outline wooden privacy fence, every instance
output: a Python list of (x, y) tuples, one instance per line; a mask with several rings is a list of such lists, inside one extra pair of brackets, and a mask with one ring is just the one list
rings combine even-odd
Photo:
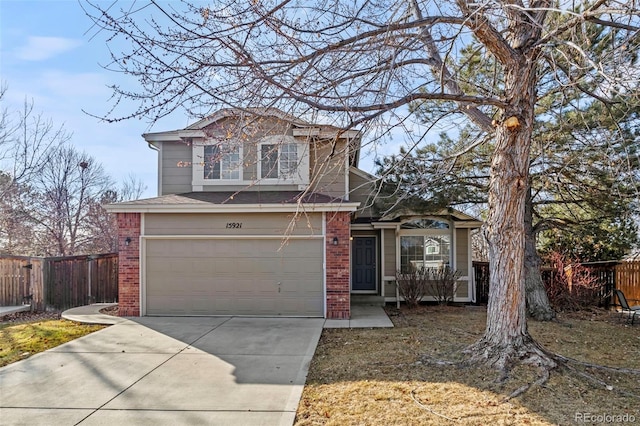
[[(0, 256), (0, 306), (17, 306), (23, 304), (25, 297), (31, 295), (32, 306), (36, 309), (42, 310), (44, 308), (43, 299), (43, 259), (37, 258), (18, 256)], [(39, 304), (35, 302), (37, 300)]]
[(21, 305), (25, 296), (31, 295), (31, 305), (34, 310), (45, 310), (50, 309), (63, 310), (92, 303), (117, 302), (118, 288), (118, 255), (114, 253), (106, 254), (48, 258), (15, 256), (0, 256), (0, 306), (12, 306)]
[(615, 266), (615, 277), (616, 287), (622, 291), (630, 304), (635, 305), (640, 305), (640, 260), (633, 261), (624, 261)]
[(476, 304), (488, 304), (489, 286), (489, 262), (474, 261), (473, 264), (474, 277), (474, 281), (476, 289)]
[[(591, 264), (583, 264), (582, 266), (589, 270), (590, 274), (595, 277), (601, 286), (601, 301), (605, 306), (611, 303), (617, 304), (618, 301), (612, 299), (612, 291), (616, 288), (622, 290), (630, 304), (640, 305), (640, 260), (633, 261), (624, 261), (602, 262)], [(473, 261), (476, 290), (476, 303), (487, 303), (488, 299), (489, 277), (489, 262), (479, 262)], [(551, 268), (542, 268), (542, 273), (543, 281), (547, 281), (553, 279), (554, 270)]]

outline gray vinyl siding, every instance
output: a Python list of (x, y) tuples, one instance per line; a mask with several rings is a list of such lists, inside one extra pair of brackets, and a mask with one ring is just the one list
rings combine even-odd
[(373, 210), (371, 205), (373, 201), (373, 197), (375, 188), (375, 184), (352, 172), (349, 172), (349, 201), (360, 202), (360, 207), (357, 213), (358, 217), (373, 217)]
[[(383, 269), (382, 273), (383, 277), (395, 277), (396, 265), (396, 238), (394, 229), (383, 229), (384, 237), (384, 251), (385, 257), (383, 260)], [(396, 293), (396, 288), (395, 281), (384, 281), (384, 291), (385, 297), (395, 297)]]
[(456, 229), (456, 269), (461, 276), (467, 276), (469, 271), (468, 272), (469, 252), (469, 229)]
[(161, 150), (161, 165), (162, 169), (161, 174), (160, 195), (185, 193), (192, 191), (192, 166), (191, 168), (192, 154), (191, 147), (185, 143), (177, 142), (163, 142)]
[[(320, 213), (299, 216), (295, 218), (288, 214), (276, 213), (236, 213), (232, 214), (176, 213), (168, 213), (152, 214), (145, 214), (145, 235), (149, 236), (170, 235), (273, 235), (282, 236), (286, 244), (286, 235), (322, 235), (322, 217)], [(241, 223), (241, 228), (227, 228), (227, 223)]]
[(468, 292), (469, 288), (469, 284), (466, 280), (464, 281), (457, 281), (456, 297), (459, 298), (468, 298), (469, 296)]
[(346, 164), (345, 158), (346, 152), (346, 142), (342, 140), (334, 146), (334, 141), (320, 141), (316, 142), (312, 145), (310, 161), (310, 180), (313, 191), (339, 198), (345, 198), (346, 182), (345, 168)]
[(257, 165), (258, 159), (257, 149), (257, 145), (255, 141), (250, 141), (243, 144), (243, 179), (247, 181), (252, 181), (257, 180), (258, 169)]
[(398, 269), (396, 265), (396, 238), (394, 229), (385, 229), (381, 231), (384, 232), (384, 246), (385, 258), (383, 263), (384, 267), (383, 275), (390, 276), (395, 276), (396, 269)]
[(385, 297), (395, 297), (396, 295), (396, 286), (395, 281), (386, 281), (384, 282), (385, 288)]

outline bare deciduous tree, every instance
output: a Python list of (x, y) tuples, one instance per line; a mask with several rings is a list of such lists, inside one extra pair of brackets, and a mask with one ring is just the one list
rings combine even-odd
[[(4, 171), (9, 178), (0, 183), (0, 197), (15, 184), (23, 184), (28, 183), (30, 179), (40, 171), (44, 164), (50, 149), (54, 149), (70, 140), (71, 136), (62, 125), (56, 127), (52, 120), (44, 118), (42, 114), (35, 111), (33, 101), (25, 100), (21, 111), (13, 111), (4, 106), (0, 112), (0, 170)], [(0, 103), (6, 98), (7, 85), (1, 85), (0, 90)]]
[[(235, 2), (221, 0), (214, 8), (195, 3), (161, 5), (152, 0), (148, 4), (103, 10), (87, 1), (87, 12), (93, 19), (96, 27), (106, 32), (113, 47), (111, 63), (106, 66), (134, 77), (139, 83), (138, 89), (113, 86), (116, 105), (106, 118), (114, 121), (129, 117), (144, 117), (155, 120), (181, 107), (193, 115), (205, 115), (220, 107), (273, 106), (299, 116), (316, 110), (342, 127), (364, 126), (372, 140), (391, 134), (393, 127), (404, 131), (404, 138), (415, 136), (417, 145), (425, 133), (412, 130), (407, 106), (418, 99), (445, 102), (443, 112), (432, 121), (459, 112), (484, 132), (491, 134), (495, 142), (491, 160), (487, 226), (491, 279), (487, 326), (484, 336), (468, 350), (472, 359), (504, 370), (517, 361), (552, 368), (557, 363), (528, 334), (525, 310), (525, 206), (529, 184), (529, 158), (538, 91), (550, 79), (583, 91), (585, 102), (595, 99), (606, 104), (621, 92), (636, 97), (639, 73), (636, 55), (640, 22), (637, 5), (631, 0), (597, 0), (558, 5), (548, 0), (500, 1), (356, 0)], [(494, 57), (496, 78), (473, 85), (463, 80), (460, 51), (473, 43), (481, 56)], [(137, 101), (137, 109), (117, 115), (123, 99)], [(122, 52), (113, 41), (122, 38), (132, 47)], [(547, 63), (550, 74), (541, 79), (541, 65)], [(594, 31), (601, 41), (593, 44)]]
[(85, 247), (91, 243), (93, 236), (88, 230), (91, 218), (89, 214), (92, 203), (101, 197), (113, 184), (101, 165), (85, 153), (78, 152), (75, 148), (69, 145), (64, 145), (49, 152), (37, 178), (33, 180), (35, 199), (31, 208), (25, 210), (25, 214), (34, 225), (36, 240), (40, 252), (47, 255), (68, 255), (86, 252)]
[(103, 206), (106, 204), (134, 200), (141, 197), (146, 188), (143, 182), (138, 178), (133, 175), (129, 175), (121, 184), (119, 190), (107, 190), (98, 196), (90, 200), (86, 226), (88, 233), (93, 237), (86, 248), (86, 252), (95, 253), (118, 252), (118, 237), (116, 215), (107, 213)]

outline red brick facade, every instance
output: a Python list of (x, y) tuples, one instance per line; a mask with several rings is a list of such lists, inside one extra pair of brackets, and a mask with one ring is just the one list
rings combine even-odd
[[(326, 297), (327, 309), (326, 318), (331, 319), (350, 319), (350, 212), (326, 213)], [(337, 245), (334, 245), (334, 240), (337, 236)]]
[[(119, 275), (118, 292), (119, 316), (140, 316), (140, 250), (139, 243), (141, 231), (141, 213), (117, 213), (119, 252)], [(127, 245), (127, 239), (131, 240)]]

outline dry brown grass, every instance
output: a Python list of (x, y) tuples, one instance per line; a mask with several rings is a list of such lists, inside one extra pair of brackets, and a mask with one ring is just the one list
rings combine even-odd
[[(395, 325), (394, 329), (332, 329), (324, 331), (314, 357), (297, 414), (296, 425), (441, 425), (452, 424), (475, 425), (521, 425), (580, 424), (575, 417), (581, 413), (634, 416), (636, 424), (640, 422), (640, 375), (612, 370), (597, 370), (571, 363), (580, 372), (587, 372), (606, 385), (586, 378), (577, 372), (563, 369), (553, 371), (548, 382), (542, 387), (534, 387), (519, 397), (506, 401), (506, 397), (523, 385), (535, 381), (539, 372), (533, 368), (521, 366), (513, 369), (507, 381), (499, 382), (495, 371), (481, 368), (437, 365), (437, 360), (462, 361), (462, 349), (479, 339), (485, 330), (486, 310), (477, 308), (424, 306), (414, 310), (388, 311)], [(587, 313), (559, 316), (558, 321), (551, 323), (529, 322), (530, 333), (547, 349), (577, 361), (640, 370), (640, 325), (632, 327), (619, 322), (608, 312), (595, 310)]]

